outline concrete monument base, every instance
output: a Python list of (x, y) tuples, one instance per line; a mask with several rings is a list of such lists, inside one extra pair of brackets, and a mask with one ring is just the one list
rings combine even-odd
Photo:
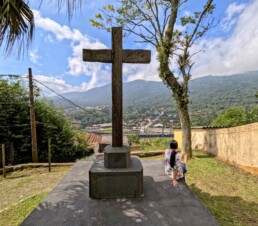
[[(104, 167), (104, 158), (100, 157), (94, 162), (89, 171), (89, 185), (90, 183), (89, 192), (89, 196), (96, 199), (113, 198), (138, 198), (143, 197), (143, 168), (140, 159), (136, 156), (130, 156), (130, 165), (125, 168), (108, 168)], [(126, 159), (128, 157), (126, 153)]]
[(130, 166), (130, 148), (129, 146), (117, 147), (113, 147), (110, 145), (109, 145), (105, 147), (104, 152), (104, 167), (109, 168), (126, 168)]

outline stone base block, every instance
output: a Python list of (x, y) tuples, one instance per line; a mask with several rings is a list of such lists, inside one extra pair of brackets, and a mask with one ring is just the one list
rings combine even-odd
[(107, 168), (126, 168), (130, 166), (130, 148), (129, 146), (117, 147), (113, 147), (110, 145), (109, 145), (105, 147), (104, 152), (104, 166)]
[(100, 157), (94, 162), (89, 171), (89, 183), (90, 187), (89, 192), (89, 196), (96, 199), (113, 198), (138, 198), (143, 197), (143, 168), (139, 158), (136, 156), (131, 156), (131, 162), (130, 167), (126, 168), (120, 168), (112, 169), (104, 167), (104, 158)]

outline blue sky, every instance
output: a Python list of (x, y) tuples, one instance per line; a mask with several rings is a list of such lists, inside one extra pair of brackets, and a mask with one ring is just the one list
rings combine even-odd
[[(32, 1), (31, 6), (34, 11), (36, 28), (33, 43), (29, 51), (28, 56), (25, 55), (23, 59), (17, 60), (15, 56), (5, 57), (1, 52), (0, 59), (0, 74), (16, 74), (23, 75), (27, 74), (28, 68), (32, 68), (34, 78), (42, 82), (59, 93), (79, 91), (83, 91), (110, 83), (111, 79), (111, 65), (98, 63), (88, 63), (82, 61), (82, 48), (102, 49), (111, 47), (111, 38), (109, 33), (91, 26), (89, 21), (107, 1), (97, 0), (93, 1), (85, 0), (86, 4), (83, 5), (80, 13), (79, 9), (69, 23), (65, 9), (58, 13), (54, 4), (49, 4), (46, 0), (39, 9)], [(202, 52), (196, 55), (194, 59), (195, 63), (192, 72), (194, 78), (207, 75), (228, 75), (240, 73), (248, 71), (258, 70), (258, 0), (226, 0), (228, 1), (215, 0), (216, 6), (214, 15), (216, 20), (216, 26), (210, 30), (208, 34), (194, 46), (194, 50), (202, 50)], [(145, 49), (147, 48), (152, 50), (152, 62), (148, 65), (136, 65), (124, 64), (123, 69), (123, 75), (124, 81), (131, 81), (137, 79), (142, 79), (156, 81), (160, 81), (157, 70), (158, 64), (155, 57), (156, 53), (152, 46), (148, 45), (141, 45), (134, 42), (135, 37), (129, 37), (123, 41), (124, 48), (137, 49), (141, 48)], [(185, 13), (189, 10), (197, 7), (196, 1), (189, 0), (190, 5), (181, 10)], [(198, 2), (204, 2), (204, 0), (199, 0)]]

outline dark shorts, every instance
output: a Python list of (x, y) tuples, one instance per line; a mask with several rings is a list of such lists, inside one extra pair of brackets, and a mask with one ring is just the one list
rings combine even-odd
[(185, 184), (185, 177), (183, 177), (177, 180), (179, 182), (184, 182)]

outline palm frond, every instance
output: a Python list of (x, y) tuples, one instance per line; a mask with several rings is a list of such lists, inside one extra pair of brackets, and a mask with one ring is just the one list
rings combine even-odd
[[(59, 12), (64, 6), (65, 5), (66, 5), (68, 17), (70, 21), (71, 17), (72, 19), (73, 14), (76, 9), (80, 9), (82, 4), (82, 1), (86, 1), (84, 0), (48, 0), (51, 2), (56, 2), (57, 4), (57, 8)], [(44, 0), (40, 0), (42, 1)]]
[(8, 55), (15, 53), (19, 57), (23, 53), (27, 51), (32, 41), (34, 30), (34, 16), (32, 11), (29, 7), (24, 1), (20, 0), (0, 0), (0, 47), (4, 49), (4, 53)]

